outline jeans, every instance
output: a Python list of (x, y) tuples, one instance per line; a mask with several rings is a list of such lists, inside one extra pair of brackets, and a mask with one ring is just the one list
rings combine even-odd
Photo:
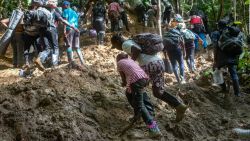
[(52, 27), (46, 31), (45, 35), (47, 38), (49, 42), (52, 47), (51, 46), (52, 54), (52, 63), (54, 66), (58, 65), (59, 55), (59, 49), (58, 36), (58, 32), (56, 28)]
[(178, 75), (178, 63), (179, 65), (180, 76), (184, 78), (184, 62), (181, 48), (177, 48), (177, 49), (169, 51), (168, 50), (168, 55), (171, 63), (172, 65), (173, 70), (176, 78), (179, 83), (180, 81), (180, 79)]
[(135, 112), (135, 116), (136, 118), (140, 116), (142, 116), (143, 119), (146, 124), (146, 125), (151, 124), (153, 120), (153, 116), (150, 114), (154, 112), (151, 102), (150, 102), (146, 92), (144, 90), (144, 86), (145, 88), (147, 84), (147, 80), (145, 79), (141, 79), (136, 82), (132, 84), (131, 83), (131, 87), (132, 93), (131, 94), (133, 98), (133, 101), (131, 105), (133, 106)]
[(186, 61), (190, 72), (194, 71), (195, 69), (195, 63), (194, 58), (195, 48), (186, 48)]

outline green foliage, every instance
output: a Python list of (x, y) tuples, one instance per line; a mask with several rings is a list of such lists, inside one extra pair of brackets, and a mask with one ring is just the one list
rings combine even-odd
[(250, 50), (249, 52), (248, 48), (245, 48), (243, 53), (241, 55), (239, 59), (238, 70), (240, 73), (249, 73), (250, 71)]
[(206, 70), (205, 71), (203, 74), (203, 76), (208, 77), (212, 75), (213, 73), (213, 71), (211, 67), (210, 69)]
[(0, 0), (0, 17), (3, 18), (8, 18), (11, 14), (14, 9), (19, 8), (27, 8), (28, 6), (28, 4), (29, 0)]

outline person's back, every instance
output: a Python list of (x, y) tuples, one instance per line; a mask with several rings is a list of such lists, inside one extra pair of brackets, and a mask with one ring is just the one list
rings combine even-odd
[[(70, 25), (72, 25), (76, 28), (78, 28), (78, 16), (76, 12), (70, 8), (66, 8), (68, 9), (64, 9), (63, 13), (63, 17), (68, 21)], [(70, 30), (70, 28), (68, 25), (66, 29), (69, 30)]]
[(127, 83), (129, 85), (135, 82), (140, 79), (144, 78), (148, 78), (146, 74), (137, 63), (133, 60), (129, 58), (124, 59), (120, 60), (117, 64), (118, 70), (123, 72), (125, 74)]
[(100, 18), (98, 17), (103, 17), (104, 19), (106, 11), (104, 5), (98, 4), (99, 5), (95, 5), (92, 11), (93, 13), (93, 19)]
[(110, 4), (108, 8), (108, 11), (111, 12), (111, 11), (120, 12), (121, 7), (120, 7), (119, 3), (115, 2), (114, 2), (110, 3)]

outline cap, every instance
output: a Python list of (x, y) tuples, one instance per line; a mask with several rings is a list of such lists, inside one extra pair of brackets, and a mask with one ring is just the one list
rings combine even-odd
[(64, 7), (66, 5), (70, 6), (70, 2), (68, 1), (64, 1), (63, 4)]

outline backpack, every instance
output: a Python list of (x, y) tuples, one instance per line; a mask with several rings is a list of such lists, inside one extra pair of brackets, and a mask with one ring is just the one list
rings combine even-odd
[[(243, 51), (243, 47), (244, 45), (243, 40), (243, 36), (239, 29), (231, 29), (223, 31), (218, 44), (220, 49), (224, 52), (229, 55), (235, 56), (240, 55)], [(239, 30), (235, 32), (234, 32), (235, 30)]]
[(132, 37), (132, 40), (140, 46), (142, 50), (142, 53), (150, 55), (153, 55), (163, 50), (164, 46), (163, 45), (163, 41), (160, 35), (151, 33), (143, 33)]
[(176, 29), (170, 29), (168, 32), (164, 33), (163, 37), (164, 39), (164, 51), (173, 50), (180, 48), (180, 45), (183, 40), (182, 36), (180, 31)]
[(189, 42), (193, 42), (195, 40), (195, 36), (193, 32), (187, 29), (186, 29), (181, 32), (183, 35), (183, 36), (185, 43)]
[(100, 17), (104, 17), (105, 15), (105, 11), (106, 13), (104, 6), (100, 5), (98, 5), (94, 7), (92, 11), (93, 11), (93, 17), (95, 18)]
[(25, 14), (24, 21), (25, 24), (28, 25), (37, 26), (35, 27), (42, 28), (47, 27), (51, 25), (52, 23), (53, 25), (53, 17), (51, 13), (51, 12), (44, 8), (41, 8), (41, 7), (36, 10), (30, 11), (29, 12)]
[(203, 24), (197, 24), (199, 23), (195, 24), (194, 23), (192, 30), (193, 32), (199, 34), (200, 33), (204, 33), (205, 32), (205, 28)]

